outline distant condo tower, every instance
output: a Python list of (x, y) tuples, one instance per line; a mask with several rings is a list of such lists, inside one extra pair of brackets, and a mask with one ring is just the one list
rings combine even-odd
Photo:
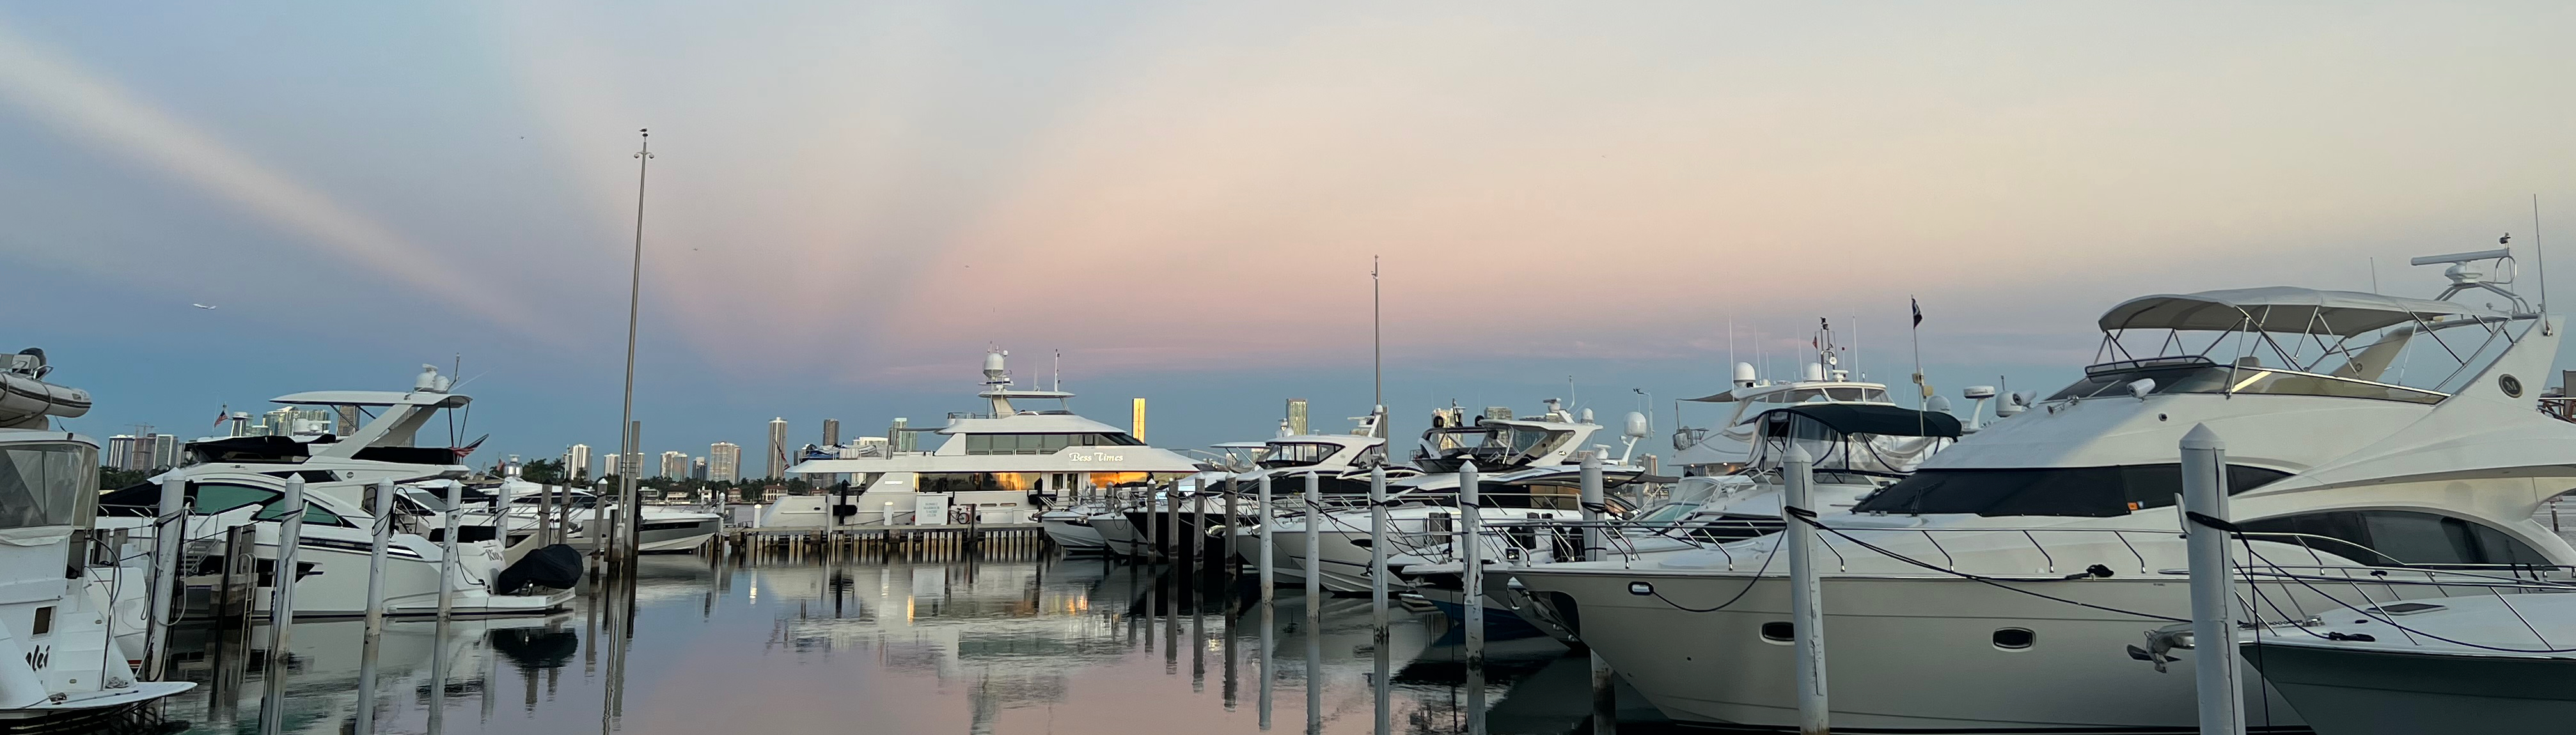
[(564, 477), (569, 480), (578, 480), (587, 478), (591, 473), (592, 448), (586, 444), (577, 443), (568, 447), (562, 458)]
[(1307, 435), (1309, 427), (1309, 415), (1308, 400), (1301, 398), (1291, 398), (1286, 401), (1286, 418), (1288, 422), (1288, 429), (1292, 435)]
[(826, 447), (838, 446), (840, 442), (840, 421), (828, 418), (823, 421), (823, 430), (822, 445)]
[(710, 445), (706, 479), (719, 482), (733, 482), (739, 480), (740, 446), (729, 442), (717, 442)]
[(773, 418), (769, 425), (769, 447), (766, 479), (784, 479), (788, 465), (787, 442), (789, 423), (782, 418)]
[(690, 458), (685, 452), (673, 451), (666, 451), (660, 455), (660, 476), (669, 479), (685, 479), (689, 476)]

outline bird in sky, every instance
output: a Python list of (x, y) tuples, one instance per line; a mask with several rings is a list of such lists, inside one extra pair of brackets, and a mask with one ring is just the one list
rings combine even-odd
[(191, 306), (202, 310), (213, 310), (219, 307), (198, 303), (192, 303)]

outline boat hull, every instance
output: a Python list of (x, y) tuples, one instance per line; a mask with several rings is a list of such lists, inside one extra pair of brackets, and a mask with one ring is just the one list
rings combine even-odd
[[(2127, 657), (2124, 650), (2167, 621), (2079, 607), (1954, 578), (1834, 576), (1823, 580), (1824, 636), (1835, 727), (1889, 732), (2044, 731), (2186, 732), (2196, 730), (2196, 702), (2190, 661), (2168, 664), (2169, 674)], [(1705, 724), (1794, 729), (1798, 725), (1792, 641), (1765, 637), (1764, 624), (1790, 622), (1788, 583), (1779, 576), (1681, 574), (1662, 570), (1550, 570), (1538, 567), (1512, 570), (1534, 601), (1602, 656), (1646, 698), (1674, 719)], [(2013, 587), (2116, 609), (2188, 617), (2188, 584), (2180, 578), (2011, 580)], [(1996, 646), (1997, 630), (2028, 629), (2036, 642), (2018, 650)], [(2244, 671), (2249, 710), (2259, 711), (2267, 696), (2255, 671)], [(2271, 725), (2298, 725), (2287, 702), (2270, 697)], [(1631, 583), (1651, 584), (1652, 593), (1637, 594)]]
[(2391, 735), (2456, 731), (2472, 724), (2476, 732), (2495, 735), (2565, 733), (2576, 720), (2576, 693), (2564, 685), (2576, 677), (2576, 659), (2532, 656), (2479, 656), (2359, 650), (2334, 646), (2256, 641), (2239, 644), (2243, 659), (2258, 668), (2319, 735)]

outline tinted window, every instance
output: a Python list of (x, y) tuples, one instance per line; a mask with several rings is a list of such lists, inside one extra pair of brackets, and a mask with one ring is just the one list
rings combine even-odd
[(2392, 563), (2433, 566), (2466, 565), (2548, 564), (2538, 551), (2499, 530), (2466, 519), (2414, 511), (2370, 510), (2324, 512), (2246, 522), (2239, 525), (2249, 534), (2299, 534), (2265, 539), (2297, 544), (2369, 564)]
[[(2137, 510), (2170, 506), (2181, 489), (2179, 464), (2071, 468), (1923, 470), (1886, 488), (1857, 505), (1853, 511), (1915, 514), (1970, 513), (1987, 516), (2033, 515), (2106, 517), (2123, 515)], [(2230, 465), (2230, 494), (2240, 493), (2286, 476), (2284, 472), (2260, 468)]]

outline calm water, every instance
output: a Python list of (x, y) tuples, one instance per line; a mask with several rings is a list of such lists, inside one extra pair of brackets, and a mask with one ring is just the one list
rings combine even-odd
[[(286, 665), (282, 732), (350, 733), (363, 707), (374, 707), (377, 731), (412, 733), (671, 733), (823, 731), (1134, 735), (1140, 725), (1160, 733), (1374, 732), (1378, 681), (1387, 686), (1393, 732), (1464, 733), (1471, 701), (1482, 699), (1492, 733), (1567, 733), (1588, 725), (1589, 681), (1585, 659), (1544, 638), (1494, 643), (1482, 681), (1470, 681), (1445, 618), (1397, 610), (1381, 679), (1365, 598), (1325, 598), (1323, 624), (1310, 629), (1299, 590), (1279, 589), (1265, 646), (1262, 608), (1251, 585), (1190, 584), (1160, 566), (1033, 555), (973, 561), (843, 560), (733, 560), (721, 566), (702, 556), (647, 556), (633, 586), (631, 617), (612, 588), (555, 617), (485, 620), (391, 622), (379, 650), (376, 690), (361, 694), (363, 635), (358, 621), (308, 622), (294, 626)], [(170, 704), (168, 714), (204, 733), (258, 733), (266, 673), (264, 629), (228, 636), (197, 630), (178, 643), (180, 675), (202, 685)], [(1645, 723), (1655, 717), (1630, 696), (1621, 717)]]

